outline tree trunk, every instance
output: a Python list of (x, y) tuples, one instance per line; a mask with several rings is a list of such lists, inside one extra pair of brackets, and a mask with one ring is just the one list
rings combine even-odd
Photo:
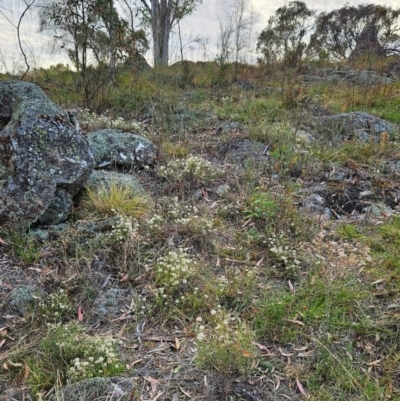
[(114, 81), (115, 75), (115, 53), (114, 32), (114, 26), (115, 22), (113, 16), (114, 18), (114, 0), (110, 0), (109, 6), (110, 18), (108, 29), (107, 28), (110, 42), (110, 58), (109, 65), (111, 76), (111, 80)]
[(151, 14), (152, 30), (154, 53), (154, 66), (168, 65), (169, 53), (169, 40), (171, 28), (172, 0), (151, 0)]

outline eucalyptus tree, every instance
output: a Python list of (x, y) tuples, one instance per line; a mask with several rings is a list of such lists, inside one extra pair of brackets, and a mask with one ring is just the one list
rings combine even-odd
[(114, 0), (42, 0), (39, 14), (40, 18), (40, 29), (52, 34), (55, 45), (61, 49), (66, 50), (77, 71), (84, 75), (90, 63), (90, 57), (97, 64), (108, 63), (112, 76), (115, 68), (117, 62), (134, 56), (137, 52), (147, 50), (147, 42), (143, 31), (135, 29), (133, 23), (121, 17), (115, 5)]
[(267, 27), (263, 30), (259, 36), (257, 46), (258, 50), (263, 54), (264, 58), (267, 62), (282, 60), (289, 65), (295, 66), (300, 62), (304, 55), (307, 48), (306, 38), (312, 27), (312, 19), (315, 13), (313, 10), (309, 9), (305, 3), (301, 1), (290, 1), (288, 5), (278, 8), (273, 16), (270, 17)]
[(380, 45), (386, 54), (394, 53), (398, 53), (400, 48), (400, 26), (399, 22), (400, 14), (400, 8), (396, 9), (386, 6), (371, 4), (362, 4), (358, 6), (351, 6), (347, 4), (341, 8), (319, 14), (316, 20), (315, 31), (311, 38), (310, 45), (310, 49), (317, 53), (320, 52), (328, 52), (329, 57), (335, 60), (345, 60), (350, 57), (356, 47), (361, 35), (368, 29), (376, 33), (376, 37)]
[(39, 10), (40, 27), (40, 31), (52, 34), (54, 45), (67, 52), (68, 55), (77, 71), (84, 76), (86, 72), (89, 62), (90, 44), (93, 40), (97, 31), (100, 27), (100, 17), (97, 12), (98, 0), (65, 0), (61, 1), (53, 0), (42, 0)]

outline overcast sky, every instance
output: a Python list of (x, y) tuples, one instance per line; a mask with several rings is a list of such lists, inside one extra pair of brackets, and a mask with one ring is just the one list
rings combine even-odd
[[(191, 38), (202, 37), (207, 44), (206, 49), (209, 59), (215, 58), (219, 28), (219, 18), (223, 19), (234, 0), (203, 0), (203, 2), (192, 15), (186, 18), (182, 23), (181, 28), (184, 33), (184, 43), (188, 43)], [(48, 66), (59, 62), (68, 63), (69, 61), (62, 53), (56, 54), (50, 54), (48, 49), (49, 45), (49, 39), (38, 33), (38, 23), (34, 16), (28, 16), (23, 19), (21, 30), (24, 49), (29, 53), (32, 64)], [(0, 70), (5, 71), (5, 64), (8, 71), (16, 69), (22, 62), (18, 48), (16, 30), (4, 16), (0, 14)], [(288, 3), (286, 0), (277, 0), (273, 1), (263, 0), (248, 0), (256, 14), (258, 21), (254, 27), (253, 43), (255, 43), (257, 34), (266, 26), (268, 18), (273, 14), (276, 9)], [(20, 0), (0, 0), (1, 10), (5, 13), (12, 23), (16, 25), (23, 9)], [(305, 1), (309, 8), (314, 9), (318, 12), (327, 11), (342, 7), (347, 1), (325, 0), (321, 1), (315, 0)], [(400, 6), (399, 0), (376, 0), (371, 2), (360, 0), (348, 0), (349, 5), (355, 5), (372, 3), (394, 7)], [(192, 59), (202, 59), (204, 53), (198, 45), (187, 45), (185, 51), (185, 58)], [(171, 62), (178, 58), (178, 47), (177, 36), (171, 42)], [(151, 53), (146, 56), (151, 60)]]

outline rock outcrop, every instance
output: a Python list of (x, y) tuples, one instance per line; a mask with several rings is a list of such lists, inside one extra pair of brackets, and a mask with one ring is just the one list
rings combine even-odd
[[(52, 224), (62, 221), (69, 213), (70, 201), (85, 182), (92, 171), (94, 162), (91, 149), (84, 137), (76, 131), (69, 118), (68, 114), (48, 99), (44, 92), (37, 86), (28, 82), (11, 81), (0, 83), (0, 153), (0, 163), (4, 170), (2, 186), (0, 190), (0, 224), (21, 225), (28, 225), (40, 220), (44, 214), (44, 223)], [(52, 214), (57, 217), (53, 222)], [(50, 207), (51, 212), (45, 214)], [(61, 203), (60, 198), (66, 201)], [(60, 204), (63, 210), (59, 210)]]
[(366, 142), (371, 140), (375, 142), (380, 142), (382, 133), (383, 134), (389, 135), (394, 133), (396, 129), (394, 125), (389, 122), (367, 113), (363, 112), (353, 112), (349, 113), (343, 113), (335, 115), (322, 117), (317, 119), (317, 130), (321, 133), (325, 135), (330, 139), (335, 140), (348, 140), (357, 139)]
[(97, 168), (107, 167), (116, 165), (130, 168), (133, 167), (142, 167), (154, 164), (156, 157), (156, 147), (152, 142), (141, 136), (131, 132), (124, 132), (112, 129), (106, 129), (87, 134), (88, 141), (94, 152), (95, 162)]

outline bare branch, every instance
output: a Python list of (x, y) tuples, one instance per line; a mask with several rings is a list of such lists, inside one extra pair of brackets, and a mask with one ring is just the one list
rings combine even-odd
[(19, 19), (17, 27), (17, 34), (19, 46), (22, 54), (24, 58), (25, 63), (27, 67), (26, 71), (24, 73), (21, 78), (21, 80), (24, 80), (25, 76), (26, 76), (30, 69), (30, 66), (27, 59), (26, 53), (25, 53), (21, 42), (20, 33), (20, 29), (21, 23), (26, 13), (34, 4), (36, 0), (32, 0), (29, 4), (25, 0), (24, 2), (26, 6), (25, 10), (24, 10)]

